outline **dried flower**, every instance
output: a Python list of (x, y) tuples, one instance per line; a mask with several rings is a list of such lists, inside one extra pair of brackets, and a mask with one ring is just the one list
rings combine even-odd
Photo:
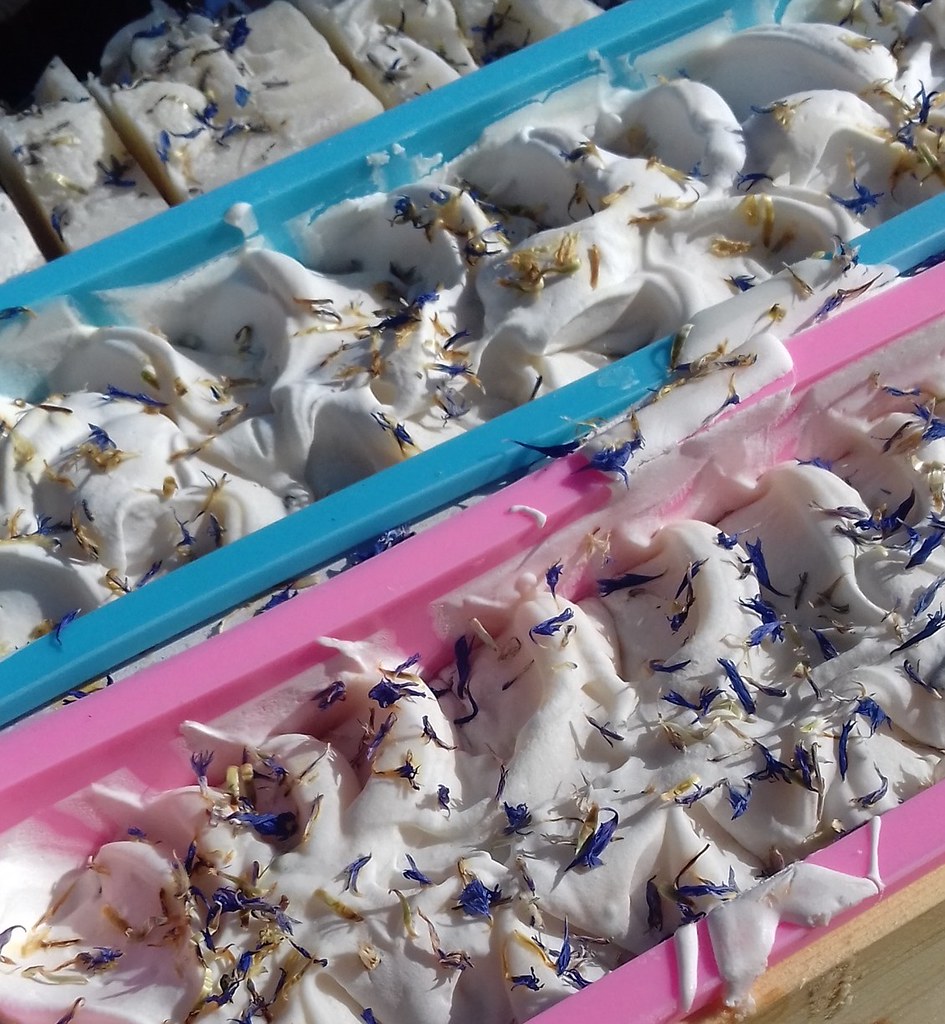
[(267, 838), (273, 838), (279, 841), (288, 840), (298, 832), (298, 822), (296, 814), (290, 811), (285, 811), (277, 813), (267, 812), (239, 811), (227, 816), (226, 820), (248, 826), (261, 836)]
[(408, 853), (406, 857), (410, 868), (402, 873), (404, 877), (423, 886), (432, 885), (431, 881), (418, 867), (413, 857)]
[(361, 870), (371, 859), (372, 854), (367, 854), (359, 857), (344, 869), (345, 878), (344, 891), (351, 891), (358, 895), (357, 881)]
[(621, 589), (636, 589), (662, 577), (665, 573), (649, 575), (630, 572), (615, 578), (598, 580), (598, 589), (600, 596), (607, 596)]
[(568, 607), (557, 615), (542, 621), (529, 630), (529, 635), (532, 640), (537, 643), (535, 639), (536, 635), (547, 636), (553, 636), (563, 629), (565, 636), (576, 627), (572, 626), (566, 626), (574, 616), (573, 608)]
[(465, 885), (459, 897), (458, 905), (453, 909), (462, 909), (468, 916), (479, 916), (491, 919), (491, 907), (503, 901), (501, 890), (497, 885), (491, 889), (487, 888), (479, 879), (474, 879)]
[(75, 965), (90, 974), (99, 973), (114, 967), (116, 963), (123, 955), (122, 951), (112, 948), (99, 946), (90, 951), (79, 952), (74, 959)]
[(214, 754), (211, 750), (191, 753), (190, 762), (195, 775), (201, 787), (206, 786), (207, 782), (207, 771), (214, 758)]
[(507, 824), (502, 832), (507, 836), (514, 834), (522, 834), (520, 830), (531, 824), (531, 814), (526, 804), (522, 803), (517, 805), (512, 805), (507, 802), (503, 802), (503, 809), (506, 815), (507, 820)]
[(791, 768), (775, 757), (769, 749), (759, 742), (755, 740), (755, 746), (762, 754), (765, 764), (764, 768), (752, 773), (747, 777), (746, 781), (761, 781), (778, 780), (791, 783)]
[(659, 889), (655, 883), (656, 875), (647, 880), (645, 891), (645, 899), (647, 907), (647, 922), (649, 930), (657, 932), (662, 932), (664, 925), (662, 906), (662, 899)]
[(229, 36), (225, 46), (226, 51), (232, 54), (235, 50), (244, 45), (250, 35), (251, 29), (245, 16), (240, 16), (233, 24), (230, 29)]
[(616, 811), (610, 809), (613, 816), (609, 821), (601, 823), (591, 835), (586, 838), (579, 848), (576, 855), (565, 869), (567, 871), (579, 866), (591, 869), (602, 866), (603, 862), (600, 856), (612, 839), (619, 822), (619, 817)]
[(762, 544), (760, 538), (753, 543), (748, 542), (745, 546), (749, 558), (743, 563), (754, 570), (757, 579), (760, 585), (778, 596), (786, 597), (787, 595), (773, 587), (770, 580), (762, 548)]
[(579, 449), (584, 441), (577, 440), (555, 445), (539, 445), (513, 440), (513, 442), (521, 447), (538, 452), (538, 453), (550, 458), (560, 458), (568, 456)]
[(625, 468), (627, 463), (635, 452), (644, 446), (643, 436), (638, 434), (636, 437), (619, 445), (605, 447), (593, 454), (586, 465), (580, 469), (593, 469), (602, 472), (612, 472), (620, 476), (627, 487), (629, 487), (629, 479)]
[(818, 643), (822, 655), (825, 661), (838, 657), (839, 653), (834, 646), (821, 630), (811, 627), (811, 631), (814, 635)]
[(913, 646), (936, 633), (945, 625), (945, 611), (940, 610), (928, 616), (927, 622), (925, 626), (907, 640), (893, 649), (890, 653), (894, 654)]
[(380, 707), (385, 709), (391, 706), (404, 697), (421, 697), (425, 694), (420, 690), (414, 689), (407, 684), (396, 683), (384, 676), (377, 684), (368, 691), (369, 698), (377, 702)]
[(326, 710), (337, 702), (346, 700), (346, 687), (344, 682), (340, 680), (336, 680), (313, 695), (311, 699), (317, 702), (320, 710)]
[(747, 714), (752, 715), (756, 714), (756, 705), (754, 700), (751, 696), (744, 681), (733, 662), (724, 658), (717, 658), (717, 662), (724, 670), (730, 684), (737, 698)]
[(749, 783), (744, 790), (738, 789), (728, 783), (727, 788), (730, 804), (733, 812), (732, 817), (732, 821), (740, 817), (748, 810), (751, 796), (751, 787)]
[(888, 780), (878, 768), (874, 766), (880, 781), (880, 785), (874, 790), (862, 796), (855, 798), (855, 803), (864, 809), (871, 807), (882, 800), (886, 795), (888, 791)]
[(843, 198), (831, 192), (827, 194), (831, 199), (856, 215), (860, 215), (868, 209), (876, 206), (879, 200), (885, 193), (872, 193), (854, 177), (853, 184), (855, 195), (850, 198)]
[(543, 987), (541, 982), (535, 973), (534, 967), (532, 966), (529, 974), (525, 975), (511, 976), (510, 980), (512, 988), (519, 987), (524, 987), (534, 991), (538, 991)]
[(613, 747), (613, 741), (622, 742), (624, 738), (609, 728), (610, 724), (609, 721), (603, 724), (599, 723), (589, 715), (585, 716), (590, 725), (597, 730), (610, 747)]

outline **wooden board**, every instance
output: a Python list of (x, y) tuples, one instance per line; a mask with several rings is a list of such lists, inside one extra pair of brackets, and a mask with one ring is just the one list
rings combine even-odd
[(945, 865), (894, 894), (765, 973), (754, 986), (755, 1012), (747, 1015), (719, 1007), (686, 1020), (696, 1024), (853, 1024), (939, 1024), (945, 1020)]

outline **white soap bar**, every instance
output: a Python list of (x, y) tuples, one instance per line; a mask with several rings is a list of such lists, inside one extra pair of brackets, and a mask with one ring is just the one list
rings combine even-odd
[(453, 0), (458, 20), (472, 48), (476, 61), (481, 64), (489, 63), (509, 53), (581, 23), (601, 13), (601, 9), (589, 0)]
[(120, 140), (110, 123), (88, 92), (61, 61), (54, 60), (36, 88), (37, 105), (21, 113), (0, 118), (0, 170), (7, 185), (34, 222), (33, 229), (50, 253), (72, 251), (156, 214), (167, 206)]
[(476, 64), (449, 0), (292, 0), (296, 5), (328, 39), (360, 80), (389, 108), (445, 84), (475, 69)]
[(41, 265), (43, 258), (32, 236), (9, 196), (0, 189), (0, 282)]
[(195, 14), (181, 20), (159, 5), (152, 18), (128, 27), (111, 41), (102, 60), (106, 84), (97, 84), (96, 93), (106, 105), (123, 136), (170, 201), (179, 202), (223, 184), (381, 112), (381, 104), (352, 79), (323, 38), (297, 10), (278, 0), (268, 7), (244, 17), (215, 22)]

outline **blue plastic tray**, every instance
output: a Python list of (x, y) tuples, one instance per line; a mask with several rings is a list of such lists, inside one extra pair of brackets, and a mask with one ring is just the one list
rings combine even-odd
[[(234, 202), (251, 202), (263, 235), (278, 248), (296, 255), (289, 222), (347, 198), (377, 191), (376, 172), (365, 155), (405, 147), (384, 169), (385, 187), (395, 188), (414, 178), (412, 158), (440, 154), (448, 160), (473, 143), (487, 125), (535, 98), (600, 72), (602, 57), (618, 85), (640, 84), (631, 62), (636, 56), (713, 23), (733, 29), (775, 20), (783, 4), (772, 0), (673, 0), (633, 0), (621, 7), (258, 172), (1, 286), (0, 307), (37, 307), (55, 296), (66, 296), (92, 323), (103, 314), (97, 291), (156, 281), (186, 270), (238, 247), (243, 236), (222, 219)], [(520, 475), (536, 457), (512, 439), (548, 446), (573, 439), (581, 423), (615, 416), (664, 381), (670, 344), (666, 339), (457, 438), (350, 487), (76, 620), (57, 638), (45, 636), (0, 663), (0, 726), (278, 584), (326, 563), (394, 527), (423, 518), (474, 491)], [(887, 223), (858, 242), (864, 262), (891, 262), (903, 271), (945, 250), (945, 194)]]

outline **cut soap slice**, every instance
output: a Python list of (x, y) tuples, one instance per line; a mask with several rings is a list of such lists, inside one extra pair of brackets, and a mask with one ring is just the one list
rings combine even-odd
[(0, 189), (0, 282), (43, 264), (43, 258), (32, 236), (9, 196)]
[(35, 90), (36, 105), (21, 113), (0, 118), (0, 175), (30, 222), (41, 247), (50, 256), (77, 249), (162, 211), (167, 206), (128, 151), (90, 94), (58, 58), (51, 63)]
[(486, 64), (537, 41), (579, 24), (601, 13), (601, 9), (589, 0), (452, 0), (459, 23), (468, 38), (477, 63)]
[(360, 81), (376, 95), (387, 108), (452, 81), (476, 68), (476, 63), (457, 23), (456, 15), (449, 0), (336, 0), (292, 0), (295, 4), (329, 40)]
[(277, 0), (266, 8), (243, 17), (216, 22), (196, 14), (171, 21), (169, 9), (157, 5), (153, 17), (114, 38), (102, 62), (110, 84), (97, 83), (94, 88), (124, 138), (170, 202), (177, 203), (218, 186), (381, 112), (382, 107), (341, 65), (322, 36), (290, 4)]

